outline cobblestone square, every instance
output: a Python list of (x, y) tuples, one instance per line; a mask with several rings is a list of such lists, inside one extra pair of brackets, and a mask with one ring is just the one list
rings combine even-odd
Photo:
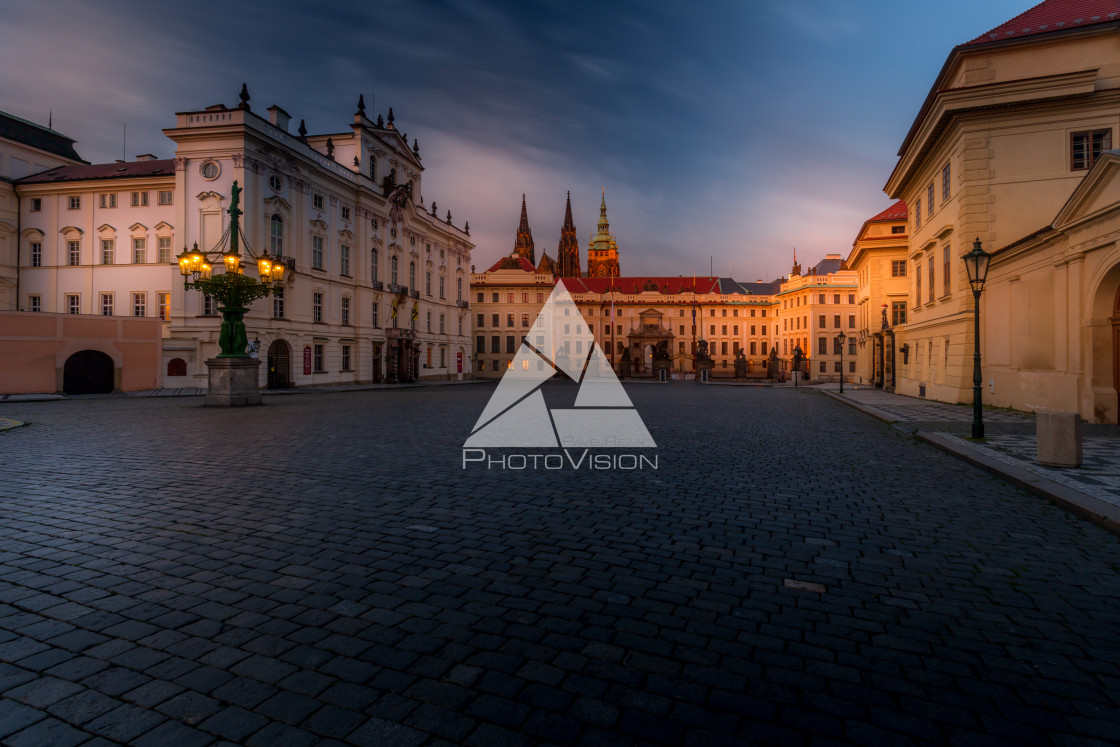
[[(3, 744), (269, 745), (768, 744), (1114, 744), (1120, 739), (1120, 539), (815, 391), (674, 384), (626, 386), (657, 445), (658, 470), (495, 470), (461, 465), (461, 447), (494, 387), (474, 385), (270, 397), (264, 407), (233, 410), (199, 407), (200, 398), (108, 398), (6, 405), (2, 416), (31, 424), (0, 433), (0, 734)], [(548, 385), (550, 402), (574, 395), (574, 389)]]

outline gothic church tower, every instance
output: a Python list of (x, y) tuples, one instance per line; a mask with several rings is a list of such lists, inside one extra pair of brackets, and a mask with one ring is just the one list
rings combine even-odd
[(576, 231), (573, 219), (570, 198), (570, 192), (568, 192), (564, 221), (561, 232), (558, 254), (557, 274), (561, 277), (581, 277), (581, 266), (580, 253)]
[(528, 259), (531, 264), (536, 266), (535, 251), (534, 244), (527, 216), (527, 207), (524, 193), (523, 198), (520, 221), (519, 227), (517, 231), (513, 254)]
[(617, 243), (610, 232), (604, 190), (601, 203), (597, 234), (591, 238), (588, 249), (588, 277), (620, 277), (620, 268)]

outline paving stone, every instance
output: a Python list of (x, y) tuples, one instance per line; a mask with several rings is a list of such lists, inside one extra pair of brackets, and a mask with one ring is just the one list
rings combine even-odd
[(110, 740), (122, 742), (129, 742), (146, 733), (165, 721), (165, 717), (160, 714), (128, 704), (123, 704), (83, 725), (83, 728), (95, 734)]
[(82, 731), (54, 718), (46, 718), (4, 739), (4, 744), (9, 747), (71, 747), (87, 742), (89, 736), (87, 732)]
[(0, 739), (16, 733), (46, 718), (46, 714), (42, 711), (12, 700), (0, 699)]
[(418, 747), (428, 739), (428, 733), (397, 723), (379, 718), (371, 718), (348, 737), (348, 742), (361, 747)]

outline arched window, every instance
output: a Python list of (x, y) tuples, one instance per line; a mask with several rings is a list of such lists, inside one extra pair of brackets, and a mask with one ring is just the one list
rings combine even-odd
[(172, 358), (167, 365), (167, 376), (185, 376), (187, 373), (185, 360), (180, 358)]
[(391, 259), (391, 282), (394, 286), (398, 284), (398, 257), (394, 255)]
[(283, 255), (283, 219), (281, 215), (277, 214), (272, 214), (270, 221), (270, 254), (278, 257)]
[(375, 282), (378, 281), (378, 271), (379, 273), (378, 264), (378, 252), (377, 248), (371, 248), (371, 280)]
[(413, 260), (410, 264), (409, 285), (410, 289), (416, 290), (416, 266)]
[(462, 301), (462, 278), (457, 278), (457, 301)]

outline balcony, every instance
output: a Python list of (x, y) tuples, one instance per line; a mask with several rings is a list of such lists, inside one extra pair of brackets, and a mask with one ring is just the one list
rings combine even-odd
[(419, 300), (420, 294), (418, 289), (413, 289), (408, 291), (408, 295), (412, 298)]
[(388, 292), (396, 294), (404, 295), (408, 294), (408, 288), (404, 286), (398, 285), (394, 283), (389, 283), (387, 286)]
[(371, 284), (372, 289), (380, 291), (384, 289), (384, 285), (381, 281), (373, 280)]
[(469, 309), (469, 302), (465, 300), (460, 300), (456, 302), (457, 307), (465, 309)]

